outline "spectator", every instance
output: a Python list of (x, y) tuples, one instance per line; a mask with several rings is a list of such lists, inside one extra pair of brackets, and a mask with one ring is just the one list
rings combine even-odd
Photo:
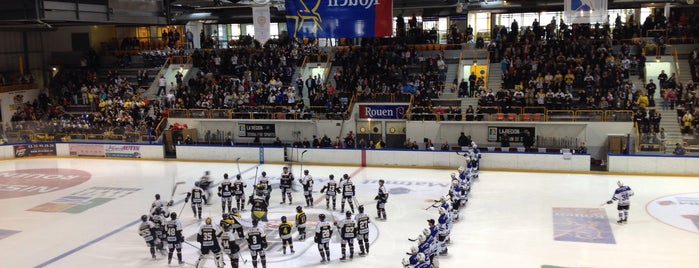
[(510, 147), (510, 143), (509, 136), (506, 132), (503, 132), (500, 137), (501, 147), (504, 148), (508, 148)]
[(184, 144), (188, 144), (189, 145), (194, 144), (194, 140), (192, 139), (190, 135), (187, 135), (184, 141)]
[(675, 147), (673, 151), (673, 154), (678, 155), (685, 155), (685, 150), (684, 146), (679, 143), (676, 143)]
[(587, 149), (585, 145), (585, 142), (581, 142), (579, 146), (575, 149), (575, 153), (580, 154), (587, 154)]
[(441, 151), (449, 151), (450, 149), (449, 144), (447, 140), (445, 140), (443, 144), (441, 146)]
[(275, 137), (275, 139), (273, 143), (274, 146), (282, 146), (282, 142), (279, 137)]

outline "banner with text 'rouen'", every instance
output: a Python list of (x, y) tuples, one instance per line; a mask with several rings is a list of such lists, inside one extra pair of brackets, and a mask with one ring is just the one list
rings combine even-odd
[(388, 36), (392, 35), (392, 0), (285, 0), (287, 26), (290, 36), (297, 37), (324, 38), (347, 38)]

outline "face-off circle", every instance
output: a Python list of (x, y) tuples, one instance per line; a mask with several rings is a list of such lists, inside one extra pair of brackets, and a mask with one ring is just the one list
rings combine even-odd
[(88, 172), (74, 169), (50, 168), (45, 169), (28, 169), (0, 171), (0, 199), (13, 198), (41, 194), (69, 188), (80, 184), (90, 179), (92, 175)]

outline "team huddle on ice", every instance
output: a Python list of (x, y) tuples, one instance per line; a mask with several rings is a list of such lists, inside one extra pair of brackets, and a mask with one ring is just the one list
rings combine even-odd
[[(202, 267), (210, 253), (214, 255), (217, 267), (225, 267), (225, 255), (230, 259), (231, 267), (238, 268), (241, 261), (247, 262), (241, 255), (241, 247), (247, 244), (253, 266), (257, 268), (258, 260), (262, 267), (266, 267), (266, 250), (268, 245), (264, 223), (268, 222), (268, 211), (272, 186), (264, 170), (259, 178), (255, 175), (253, 194), (246, 198), (245, 192), (246, 184), (238, 173), (233, 181), (225, 173), (215, 193), (220, 197), (222, 217), (219, 224), (215, 224), (210, 216), (205, 218), (196, 235), (198, 246), (186, 240), (182, 233), (182, 224), (176, 212), (170, 212), (174, 204), (172, 200), (166, 203), (161, 202), (159, 193), (155, 195), (155, 200), (151, 206), (151, 215), (141, 215), (142, 222), (139, 227), (139, 233), (146, 241), (152, 258), (156, 260), (156, 250), (167, 256), (170, 265), (176, 252), (177, 260), (180, 265), (186, 264), (182, 258), (182, 243), (187, 244), (200, 250), (200, 257), (193, 266)], [(322, 213), (318, 215), (318, 223), (315, 227), (313, 241), (317, 244), (322, 263), (330, 261), (330, 242), (336, 229), (339, 233), (343, 261), (354, 257), (354, 239), (359, 245), (359, 256), (364, 256), (369, 253), (369, 230), (370, 216), (364, 213), (364, 206), (359, 204), (355, 196), (356, 189), (349, 175), (344, 174), (338, 183), (331, 173), (328, 181), (319, 191), (325, 195), (327, 209), (333, 220)], [(208, 170), (204, 175), (194, 183), (194, 187), (188, 191), (184, 201), (190, 204), (195, 219), (202, 220), (203, 205), (211, 204), (212, 189), (216, 186)], [(298, 240), (305, 240), (307, 216), (302, 207), (297, 205), (294, 223), (289, 222), (286, 216), (282, 216), (278, 225), (278, 234), (281, 241), (283, 254), (287, 254), (287, 246), (291, 255), (295, 253), (292, 238), (294, 224), (298, 232)], [(278, 181), (283, 204), (292, 205), (292, 185), (295, 179), (288, 167), (284, 167)], [(304, 176), (297, 181), (302, 186), (306, 207), (314, 207), (313, 188), (314, 181), (308, 170), (304, 170)], [(380, 179), (378, 193), (375, 199), (377, 203), (377, 219), (386, 220), (385, 205), (388, 199), (388, 192)], [(341, 201), (341, 213), (345, 214), (345, 219), (337, 219), (329, 209), (336, 210), (336, 198), (339, 194)], [(246, 205), (250, 205), (250, 218), (243, 218), (241, 212), (246, 211)], [(173, 195), (178, 184), (175, 184), (172, 191)], [(345, 203), (350, 209), (345, 212)], [(358, 211), (355, 215), (355, 203)]]

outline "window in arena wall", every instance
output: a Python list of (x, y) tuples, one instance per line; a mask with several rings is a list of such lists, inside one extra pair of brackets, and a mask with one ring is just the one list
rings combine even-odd
[(241, 34), (241, 25), (239, 24), (231, 24), (231, 29), (232, 39), (235, 40), (239, 40)]

